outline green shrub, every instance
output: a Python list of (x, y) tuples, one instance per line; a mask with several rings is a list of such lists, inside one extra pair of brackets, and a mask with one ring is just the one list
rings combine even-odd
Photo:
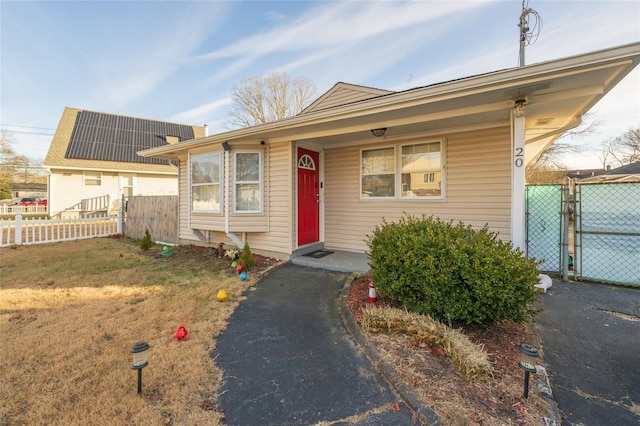
[(397, 224), (384, 221), (367, 238), (374, 282), (380, 294), (402, 301), (409, 311), (427, 314), (442, 321), (457, 321), (469, 324), (489, 325), (507, 319), (523, 322), (534, 314), (529, 305), (535, 300), (534, 286), (537, 282), (538, 269), (536, 259), (527, 259), (519, 249), (514, 251), (511, 244), (498, 239), (497, 234), (488, 230), (487, 225), (478, 231), (461, 223), (444, 222), (437, 218), (417, 218), (406, 214)]
[(145, 230), (145, 234), (144, 236), (140, 242), (140, 246), (142, 250), (147, 251), (152, 247), (153, 247), (154, 243), (152, 240), (148, 229)]
[(245, 243), (240, 257), (238, 262), (248, 271), (252, 269), (255, 266), (256, 262), (255, 258), (252, 253), (249, 247), (248, 243)]

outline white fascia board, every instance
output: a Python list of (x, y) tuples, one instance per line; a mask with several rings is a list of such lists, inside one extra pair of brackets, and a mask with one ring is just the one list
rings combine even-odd
[[(429, 103), (433, 103), (441, 101), (490, 91), (503, 90), (520, 85), (528, 85), (555, 78), (586, 72), (590, 70), (614, 67), (621, 68), (607, 81), (602, 83), (609, 86), (604, 89), (604, 94), (640, 62), (640, 42), (618, 47), (561, 59), (509, 69), (408, 90), (403, 92), (397, 92), (372, 99), (300, 115), (277, 121), (218, 134), (173, 145), (154, 148), (137, 152), (140, 156), (172, 159), (194, 147), (238, 139), (266, 139), (270, 133), (274, 133), (279, 130), (292, 130), (306, 126), (322, 124), (339, 119), (351, 118)], [(591, 104), (595, 104), (603, 95), (593, 97)]]

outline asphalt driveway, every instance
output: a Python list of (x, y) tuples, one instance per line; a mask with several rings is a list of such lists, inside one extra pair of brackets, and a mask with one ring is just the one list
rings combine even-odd
[(214, 355), (217, 365), (224, 371), (223, 384), (219, 394), (218, 405), (223, 410), (228, 425), (312, 425), (320, 423), (335, 425), (408, 425), (421, 424), (414, 417), (413, 413), (392, 390), (382, 375), (375, 370), (347, 330), (339, 312), (339, 296), (348, 274), (286, 264), (261, 279), (254, 290), (246, 293), (247, 299), (241, 303), (232, 316), (227, 330), (218, 338)]
[(535, 330), (542, 340), (542, 346), (553, 389), (554, 396), (563, 417), (563, 424), (580, 425), (640, 425), (640, 289), (613, 286), (589, 283), (566, 283), (554, 281), (553, 287), (539, 297), (543, 311), (535, 317)]

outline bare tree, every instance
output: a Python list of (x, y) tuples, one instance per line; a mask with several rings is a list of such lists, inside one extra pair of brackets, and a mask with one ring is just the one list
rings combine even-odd
[(526, 172), (526, 181), (529, 183), (554, 183), (561, 182), (564, 175), (565, 166), (562, 162), (562, 157), (572, 154), (580, 152), (581, 146), (575, 143), (582, 137), (594, 133), (601, 124), (599, 120), (588, 120), (582, 125), (565, 133), (553, 143), (546, 148), (527, 165)]
[(599, 157), (604, 167), (608, 165), (622, 166), (628, 164), (640, 161), (640, 127), (632, 127), (620, 136), (605, 141), (602, 145)]
[(11, 134), (4, 130), (0, 134), (0, 185), (2, 185), (0, 192), (6, 195), (6, 189), (11, 193), (10, 182), (35, 183), (42, 183), (46, 182), (46, 176), (44, 175), (41, 161), (32, 159), (23, 155), (16, 154), (12, 146), (14, 140)]
[(13, 140), (10, 134), (3, 130), (0, 134), (0, 199), (11, 198), (12, 190), (10, 181), (13, 174), (13, 167), (11, 167), (11, 159), (15, 156), (15, 152), (12, 147)]
[(315, 98), (316, 93), (315, 84), (306, 78), (300, 78), (292, 79), (287, 73), (273, 73), (263, 78), (254, 77), (243, 80), (240, 85), (233, 88), (232, 97), (233, 104), (229, 112), (230, 116), (229, 124), (233, 127), (244, 127), (256, 125), (278, 120), (296, 115), (303, 109)]
[(611, 165), (611, 161), (610, 161), (612, 145), (613, 138), (601, 143), (601, 149), (599, 154), (598, 157), (602, 165), (602, 169), (606, 169), (607, 165)]
[(566, 174), (566, 171), (561, 169), (550, 167), (543, 165), (539, 165), (536, 167), (527, 167), (525, 173), (525, 179), (528, 184), (546, 184), (563, 183), (564, 178)]

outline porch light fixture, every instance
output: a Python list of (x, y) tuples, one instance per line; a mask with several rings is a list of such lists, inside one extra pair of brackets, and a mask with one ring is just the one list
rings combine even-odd
[(380, 128), (376, 129), (372, 129), (371, 132), (373, 136), (377, 137), (381, 137), (385, 135), (387, 128)]
[(230, 144), (226, 141), (222, 143), (222, 148), (223, 146), (224, 151), (229, 151), (231, 148)]
[(525, 372), (524, 381), (524, 399), (528, 399), (529, 377), (530, 373), (536, 373), (536, 360), (539, 356), (538, 349), (526, 343), (520, 344), (519, 350), (521, 354), (521, 358), (519, 363), (519, 367)]
[(132, 369), (139, 371), (138, 372), (138, 384), (137, 391), (140, 395), (142, 388), (142, 369), (148, 365), (147, 356), (147, 350), (149, 349), (149, 345), (145, 342), (139, 342), (134, 345), (131, 350), (133, 357), (133, 364)]

